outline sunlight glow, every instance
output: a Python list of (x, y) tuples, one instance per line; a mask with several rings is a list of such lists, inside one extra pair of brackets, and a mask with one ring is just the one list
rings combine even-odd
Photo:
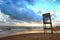
[(53, 2), (56, 2), (56, 0), (53, 0)]

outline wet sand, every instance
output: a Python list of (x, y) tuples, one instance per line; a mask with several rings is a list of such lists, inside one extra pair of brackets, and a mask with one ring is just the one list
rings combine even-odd
[(32, 33), (28, 34), (22, 34), (10, 36), (5, 37), (1, 38), (0, 39), (1, 40), (60, 40), (60, 34), (58, 33), (50, 34), (38, 33)]

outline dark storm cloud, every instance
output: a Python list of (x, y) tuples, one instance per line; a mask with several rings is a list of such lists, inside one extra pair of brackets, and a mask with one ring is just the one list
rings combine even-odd
[(41, 16), (38, 16), (34, 11), (27, 8), (25, 4), (28, 3), (32, 5), (34, 2), (34, 0), (6, 0), (1, 4), (0, 5), (1, 10), (4, 14), (8, 15), (13, 19), (21, 20), (26, 21), (40, 21), (41, 20)]

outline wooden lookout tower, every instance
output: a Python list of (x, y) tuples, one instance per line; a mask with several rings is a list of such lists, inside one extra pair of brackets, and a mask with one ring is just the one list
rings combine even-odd
[[(52, 26), (51, 17), (50, 13), (46, 13), (42, 15), (43, 17), (43, 23), (44, 33), (47, 33), (48, 30), (52, 31), (51, 32), (52, 35), (53, 33)], [(51, 25), (49, 27), (45, 25), (47, 24)]]

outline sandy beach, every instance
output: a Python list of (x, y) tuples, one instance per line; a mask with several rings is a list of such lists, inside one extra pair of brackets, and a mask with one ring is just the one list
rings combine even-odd
[(58, 33), (50, 34), (38, 33), (33, 33), (29, 34), (25, 34), (17, 35), (9, 36), (1, 38), (0, 39), (1, 40), (60, 40), (60, 34)]
[(5, 34), (3, 31), (4, 35), (1, 33), (0, 34), (0, 40), (60, 40), (60, 35), (60, 31), (58, 31), (59, 33), (55, 33), (51, 34), (49, 30), (46, 34), (44, 34), (44, 30), (41, 28), (39, 29), (29, 30), (25, 31), (27, 30), (23, 31), (18, 30), (20, 31), (17, 30), (13, 30), (5, 32)]

